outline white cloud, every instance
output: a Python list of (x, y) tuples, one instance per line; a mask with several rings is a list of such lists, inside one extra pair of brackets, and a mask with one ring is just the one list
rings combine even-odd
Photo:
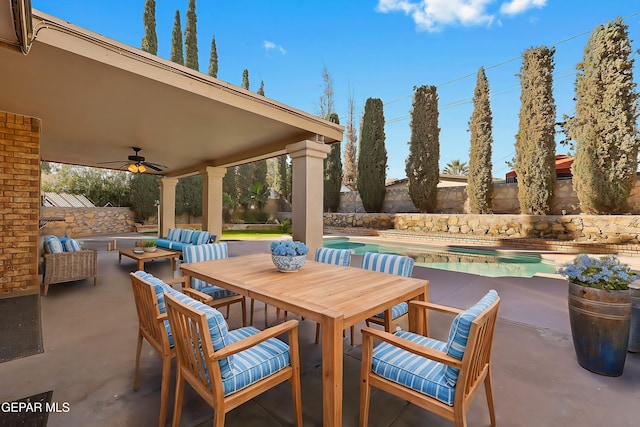
[(459, 24), (469, 26), (473, 25), (490, 24), (494, 19), (493, 15), (487, 13), (487, 5), (495, 0), (423, 0), (418, 2), (414, 2), (407, 0), (379, 0), (377, 10), (382, 13), (397, 12), (403, 12), (407, 15), (411, 16), (419, 29), (429, 31), (437, 31), (443, 26)]
[(535, 7), (540, 8), (546, 6), (546, 0), (511, 0), (510, 2), (506, 2), (501, 5), (500, 12), (503, 14), (509, 15), (511, 16), (522, 13), (530, 9)]
[[(491, 25), (496, 18), (496, 12), (491, 11), (489, 7), (496, 0), (378, 0), (377, 11), (383, 13), (401, 12), (412, 18), (419, 30), (437, 31), (446, 26), (455, 25), (472, 26), (477, 25)], [(500, 13), (511, 16), (524, 12), (534, 7), (542, 7), (546, 5), (546, 0), (510, 0), (501, 4)]]
[(274, 43), (274, 42), (264, 40), (263, 46), (266, 51), (275, 50), (279, 51), (282, 55), (286, 54), (286, 50), (281, 46)]

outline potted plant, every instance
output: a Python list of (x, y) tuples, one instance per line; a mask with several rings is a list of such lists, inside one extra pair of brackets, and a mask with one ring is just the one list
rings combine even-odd
[(281, 241), (275, 241), (271, 243), (270, 248), (272, 255), (272, 260), (277, 269), (282, 272), (294, 272), (300, 269), (304, 263), (309, 249), (303, 242), (288, 240)]
[(149, 252), (153, 252), (157, 249), (156, 242), (155, 240), (145, 240), (144, 243), (144, 251)]
[(584, 368), (596, 373), (609, 376), (618, 376), (622, 374), (627, 353), (630, 329), (631, 305), (629, 285), (636, 277), (627, 264), (621, 263), (617, 257), (610, 255), (597, 258), (581, 254), (571, 262), (560, 267), (557, 271), (569, 281), (568, 300), (571, 330), (578, 363)]

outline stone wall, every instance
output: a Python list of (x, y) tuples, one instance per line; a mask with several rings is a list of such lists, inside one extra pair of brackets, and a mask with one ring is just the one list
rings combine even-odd
[(401, 234), (446, 234), (453, 237), (460, 236), (487, 236), (499, 238), (532, 238), (565, 241), (579, 241), (618, 244), (638, 244), (640, 240), (640, 216), (630, 215), (610, 215), (604, 216), (582, 215), (514, 215), (432, 214), (419, 214), (415, 213), (397, 214), (366, 214), (324, 213), (324, 227), (330, 229), (359, 228), (363, 230), (393, 230)]
[(40, 235), (54, 234), (60, 236), (66, 235), (73, 238), (80, 236), (85, 236), (97, 234), (109, 234), (131, 232), (135, 231), (134, 213), (127, 207), (117, 207), (75, 208), (49, 207), (41, 207), (41, 214), (42, 218), (55, 218), (60, 220), (49, 221), (40, 231)]
[(39, 284), (37, 272), (38, 244), (38, 228), (40, 176), (40, 143), (41, 123), (39, 119), (0, 111), (0, 294), (13, 296), (23, 292), (39, 292)]
[[(520, 208), (518, 197), (518, 183), (495, 183), (492, 197), (493, 207), (493, 213), (504, 214), (520, 214)], [(558, 180), (554, 189), (555, 198), (551, 213), (558, 215), (563, 213), (570, 214), (580, 214), (579, 201), (573, 188), (572, 180)], [(443, 187), (438, 189), (437, 204), (437, 213), (464, 213), (467, 198), (465, 186)], [(383, 213), (413, 213), (418, 211), (413, 204), (406, 189), (393, 189), (387, 190), (383, 207)], [(342, 193), (339, 212), (346, 213), (360, 213), (364, 212), (358, 192)], [(631, 214), (640, 214), (640, 180), (637, 180), (628, 200)]]

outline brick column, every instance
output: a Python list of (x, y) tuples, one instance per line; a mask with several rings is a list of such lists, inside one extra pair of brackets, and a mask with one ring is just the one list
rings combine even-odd
[(40, 139), (41, 123), (39, 119), (0, 111), (0, 294), (39, 293), (38, 268), (38, 258), (39, 254), (38, 239), (40, 199)]

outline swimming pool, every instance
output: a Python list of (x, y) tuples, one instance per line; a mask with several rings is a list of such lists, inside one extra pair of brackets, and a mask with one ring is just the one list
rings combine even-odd
[(390, 243), (380, 244), (356, 240), (349, 238), (325, 238), (323, 247), (341, 249), (350, 249), (353, 255), (362, 255), (366, 252), (397, 254), (409, 256), (415, 260), (417, 266), (474, 274), (489, 277), (531, 277), (540, 273), (548, 274), (555, 273), (555, 264), (542, 259), (539, 255), (508, 252), (488, 249), (439, 247), (406, 243)]

